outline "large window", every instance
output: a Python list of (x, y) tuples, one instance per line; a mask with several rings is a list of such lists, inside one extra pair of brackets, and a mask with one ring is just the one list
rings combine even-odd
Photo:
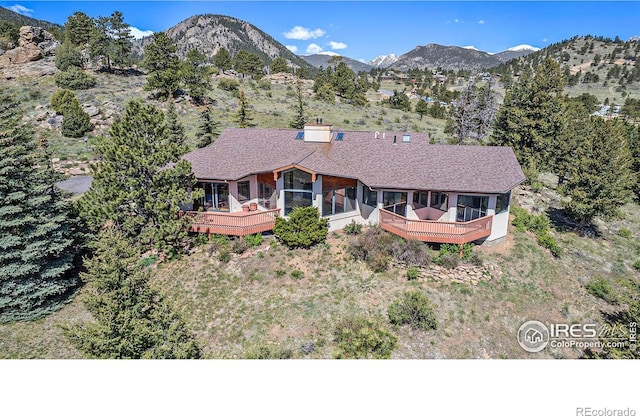
[(311, 174), (300, 170), (293, 170), (288, 172), (284, 173), (283, 177), (284, 181), (284, 200), (285, 204), (284, 215), (288, 215), (295, 207), (304, 207), (312, 205), (312, 188), (313, 186)]
[(407, 192), (393, 192), (383, 191), (383, 203), (386, 210), (390, 211), (402, 216), (406, 216), (407, 196)]
[(374, 190), (371, 190), (368, 186), (364, 185), (363, 188), (363, 203), (370, 206), (375, 207), (377, 207), (377, 200), (378, 192)]
[(460, 195), (458, 195), (457, 204), (457, 221), (464, 222), (483, 217), (487, 215), (488, 196)]
[(250, 182), (248, 181), (241, 181), (243, 182), (238, 182), (238, 200), (239, 202), (243, 202), (251, 199), (250, 188)]
[(448, 211), (448, 194), (441, 192), (431, 192), (431, 196), (430, 207), (438, 209), (442, 211)]
[(259, 203), (266, 208), (275, 208), (275, 203), (272, 199), (274, 191), (273, 187), (267, 184), (263, 183), (258, 183), (259, 195)]
[(322, 216), (328, 216), (351, 211), (356, 210), (356, 188), (354, 187), (340, 189), (327, 191), (323, 192), (323, 201)]
[(502, 212), (507, 211), (509, 207), (510, 196), (510, 192), (506, 193), (497, 195), (496, 200), (496, 206), (495, 213), (498, 214)]
[(200, 182), (194, 187), (204, 189), (204, 196), (197, 201), (195, 201), (194, 207), (196, 210), (200, 208), (207, 210), (212, 210), (229, 211), (229, 188), (227, 183), (221, 183)]
[(413, 196), (413, 205), (414, 209), (416, 209), (423, 208), (428, 206), (428, 192), (424, 191), (420, 192), (416, 191), (414, 191)]

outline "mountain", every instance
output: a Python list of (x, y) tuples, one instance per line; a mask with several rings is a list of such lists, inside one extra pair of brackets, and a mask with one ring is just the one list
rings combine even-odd
[[(319, 54), (313, 54), (309, 55), (301, 56), (305, 61), (316, 68), (322, 67), (327, 68), (329, 65), (329, 61), (332, 57), (337, 55)], [(372, 69), (371, 65), (346, 57), (341, 57), (343, 62), (353, 71), (357, 73), (361, 71), (368, 72)]]
[(17, 26), (30, 26), (41, 27), (49, 31), (58, 31), (62, 29), (62, 26), (57, 24), (42, 20), (36, 19), (26, 16), (20, 14), (12, 11), (3, 7), (0, 7), (0, 21), (3, 21), (11, 23)]
[(464, 70), (475, 71), (493, 67), (503, 62), (499, 58), (491, 54), (473, 49), (454, 46), (445, 46), (437, 44), (429, 44), (425, 46), (417, 46), (411, 51), (400, 56), (396, 62), (390, 66), (391, 69), (402, 72), (405, 72), (411, 69), (434, 69), (441, 68), (444, 70)]
[(523, 45), (514, 46), (504, 51), (495, 54), (495, 56), (502, 60), (502, 62), (506, 62), (512, 59), (518, 58), (536, 52), (540, 50), (540, 48), (537, 48), (530, 45), (523, 44)]
[[(164, 32), (176, 42), (179, 56), (184, 57), (190, 49), (196, 48), (208, 58), (209, 62), (213, 62), (214, 57), (222, 47), (227, 49), (233, 57), (240, 49), (253, 52), (260, 56), (267, 65), (275, 58), (281, 56), (295, 66), (313, 70), (313, 67), (304, 60), (291, 52), (283, 45), (269, 35), (250, 23), (232, 17), (221, 15), (206, 14), (193, 16), (181, 22)], [(137, 54), (142, 55), (144, 46), (152, 41), (152, 37), (147, 37), (135, 42)]]
[(373, 59), (369, 62), (369, 65), (376, 68), (384, 68), (389, 66), (396, 62), (399, 58), (394, 54), (390, 54), (388, 55), (381, 55)]

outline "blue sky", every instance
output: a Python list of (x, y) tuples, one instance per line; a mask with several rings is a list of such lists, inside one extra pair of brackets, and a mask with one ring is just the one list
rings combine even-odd
[(92, 17), (109, 15), (116, 10), (121, 11), (127, 23), (142, 31), (162, 31), (195, 14), (223, 14), (244, 20), (258, 27), (299, 55), (322, 52), (339, 54), (366, 62), (379, 55), (407, 53), (416, 46), (436, 43), (444, 45), (469, 46), (492, 53), (501, 51), (520, 44), (527, 44), (541, 48), (575, 36), (588, 34), (613, 38), (617, 36), (624, 40), (640, 34), (640, 2), (606, 1), (516, 1), (459, 1), (210, 1), (18, 1), (12, 2), (0, 1), (0, 6), (40, 19), (62, 24), (76, 11), (82, 11)]

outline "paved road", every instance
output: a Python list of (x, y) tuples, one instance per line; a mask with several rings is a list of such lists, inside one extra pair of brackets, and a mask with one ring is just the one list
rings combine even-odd
[(86, 192), (90, 188), (93, 178), (90, 176), (74, 176), (69, 179), (57, 182), (56, 185), (59, 188), (77, 195)]

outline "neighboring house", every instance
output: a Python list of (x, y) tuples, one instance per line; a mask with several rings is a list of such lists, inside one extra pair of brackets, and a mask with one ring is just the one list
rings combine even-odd
[(294, 207), (315, 206), (323, 217), (329, 218), (329, 230), (341, 229), (352, 221), (364, 224), (380, 224), (382, 228), (403, 237), (438, 243), (462, 243), (474, 241), (493, 243), (503, 240), (507, 233), (510, 191), (526, 179), (511, 148), (487, 146), (459, 146), (430, 144), (428, 133), (348, 131), (337, 129), (319, 120), (306, 125), (303, 130), (281, 129), (228, 129), (210, 146), (192, 152), (184, 156), (192, 165), (199, 187), (204, 188), (205, 197), (182, 208), (195, 219), (192, 229), (200, 232), (236, 235), (245, 235), (272, 229), (276, 215), (288, 215)]

